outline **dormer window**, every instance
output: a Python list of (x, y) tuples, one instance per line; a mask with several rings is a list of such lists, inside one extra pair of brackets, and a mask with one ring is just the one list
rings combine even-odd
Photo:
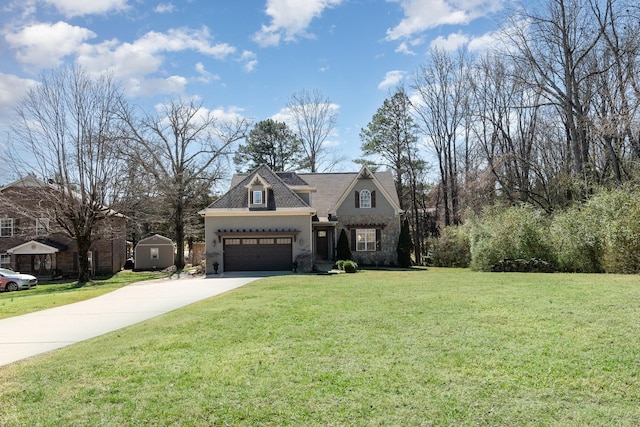
[(255, 190), (257, 191), (253, 191), (252, 204), (257, 205), (261, 205), (264, 203), (263, 198), (263, 191), (259, 191)]
[(256, 175), (246, 187), (248, 192), (249, 206), (247, 206), (251, 209), (265, 209), (268, 203), (267, 199), (270, 186), (263, 178), (256, 174)]

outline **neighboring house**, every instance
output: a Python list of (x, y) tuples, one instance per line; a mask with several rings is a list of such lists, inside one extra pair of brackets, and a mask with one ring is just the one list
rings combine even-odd
[[(49, 216), (48, 201), (42, 199), (42, 189), (48, 186), (31, 175), (4, 187), (0, 188), (0, 267), (7, 268), (45, 278), (61, 275), (74, 277), (78, 272), (78, 256), (76, 242), (61, 231), (55, 220)], [(115, 213), (111, 218), (104, 221), (96, 230), (96, 238), (88, 255), (92, 274), (111, 274), (122, 270), (126, 257), (126, 217)], [(52, 186), (46, 191), (56, 191)]]
[(155, 234), (139, 241), (135, 247), (134, 260), (135, 270), (154, 270), (163, 269), (175, 265), (175, 246), (172, 240), (159, 234)]
[(360, 264), (388, 265), (397, 263), (396, 249), (400, 230), (400, 217), (402, 213), (391, 173), (387, 171), (373, 173), (366, 167), (355, 173), (309, 173), (275, 172), (264, 164), (251, 173), (234, 175), (228, 192), (199, 213), (205, 217), (206, 273), (214, 273), (214, 263), (218, 264), (219, 271), (290, 270), (295, 261), (300, 271), (310, 271), (314, 265), (335, 261), (336, 244), (341, 231), (345, 230), (349, 239), (353, 258)]

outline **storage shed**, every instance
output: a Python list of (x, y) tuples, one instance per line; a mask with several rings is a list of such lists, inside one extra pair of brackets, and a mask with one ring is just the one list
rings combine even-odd
[(134, 250), (134, 264), (136, 270), (155, 270), (167, 268), (175, 264), (175, 249), (173, 241), (166, 237), (155, 234), (139, 241)]

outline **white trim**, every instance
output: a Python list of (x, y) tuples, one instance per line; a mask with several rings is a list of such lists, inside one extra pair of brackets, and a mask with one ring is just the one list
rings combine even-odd
[(31, 241), (21, 244), (13, 248), (7, 249), (8, 254), (22, 255), (29, 254), (50, 254), (59, 252), (59, 249), (42, 243), (32, 240)]
[(384, 187), (367, 166), (363, 166), (351, 183), (344, 192), (342, 196), (338, 200), (336, 204), (333, 208), (328, 210), (328, 214), (336, 214), (339, 207), (344, 203), (347, 198), (352, 192), (356, 185), (358, 181), (364, 174), (366, 172), (377, 188), (382, 194), (394, 209), (396, 215), (402, 214), (404, 212), (385, 189)]

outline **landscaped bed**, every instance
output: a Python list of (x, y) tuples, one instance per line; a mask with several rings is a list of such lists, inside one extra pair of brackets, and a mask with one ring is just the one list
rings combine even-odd
[(636, 335), (640, 319), (640, 283), (638, 276), (498, 273), (477, 273), (452, 268), (408, 271), (368, 271), (334, 276), (296, 275), (263, 279), (225, 295), (204, 301), (132, 327), (0, 369), (0, 425), (275, 425), (636, 425), (640, 423), (640, 341)]

